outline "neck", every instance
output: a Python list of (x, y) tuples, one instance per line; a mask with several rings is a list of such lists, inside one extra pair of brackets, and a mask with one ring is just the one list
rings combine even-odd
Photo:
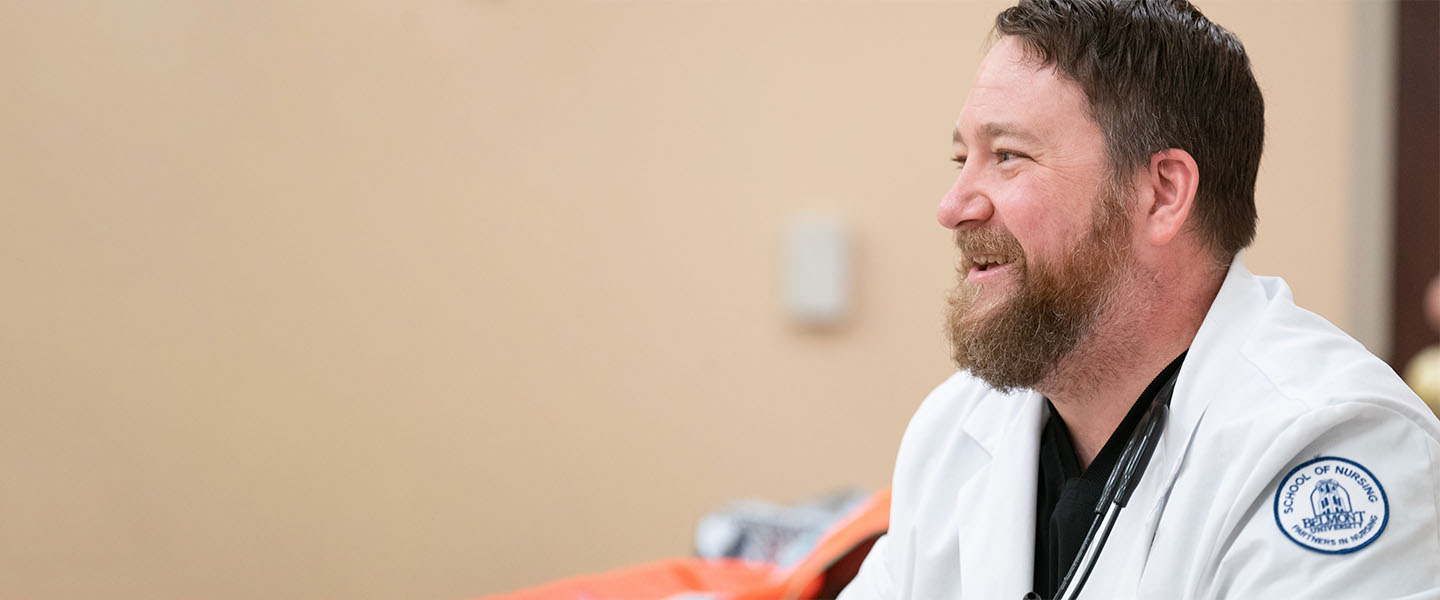
[(1051, 400), (1069, 430), (1082, 469), (1088, 467), (1149, 383), (1174, 359), (1189, 348), (1223, 280), (1223, 272), (1220, 277), (1207, 277), (1190, 285), (1152, 278), (1147, 281), (1131, 281), (1102, 311), (1094, 327), (1094, 333), (1067, 355), (1037, 389)]

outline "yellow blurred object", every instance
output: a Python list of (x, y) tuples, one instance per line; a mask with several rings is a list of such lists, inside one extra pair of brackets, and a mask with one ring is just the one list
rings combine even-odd
[(1436, 414), (1440, 416), (1440, 344), (1426, 347), (1410, 361), (1404, 371), (1404, 380), (1416, 393)]

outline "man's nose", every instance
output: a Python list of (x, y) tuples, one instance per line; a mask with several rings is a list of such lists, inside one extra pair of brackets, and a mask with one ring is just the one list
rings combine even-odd
[(973, 180), (973, 176), (962, 171), (947, 193), (943, 196), (937, 209), (937, 221), (944, 227), (955, 230), (980, 224), (991, 218), (993, 211), (993, 205), (987, 194), (980, 190)]

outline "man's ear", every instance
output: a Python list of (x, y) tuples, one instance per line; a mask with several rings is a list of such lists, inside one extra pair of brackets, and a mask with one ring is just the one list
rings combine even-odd
[(1199, 177), (1198, 165), (1189, 153), (1180, 149), (1172, 148), (1157, 152), (1151, 155), (1148, 169), (1145, 174), (1145, 184), (1150, 186), (1149, 203), (1142, 218), (1143, 236), (1153, 245), (1166, 245), (1183, 229), (1193, 206), (1198, 187)]

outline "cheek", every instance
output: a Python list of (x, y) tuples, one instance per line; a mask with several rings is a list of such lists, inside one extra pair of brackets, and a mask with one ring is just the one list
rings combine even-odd
[(1093, 204), (1067, 186), (1049, 185), (1043, 181), (1018, 182), (1006, 205), (1006, 214), (1003, 218), (1005, 227), (1024, 246), (1028, 258), (1052, 259), (1068, 251), (1088, 233)]

